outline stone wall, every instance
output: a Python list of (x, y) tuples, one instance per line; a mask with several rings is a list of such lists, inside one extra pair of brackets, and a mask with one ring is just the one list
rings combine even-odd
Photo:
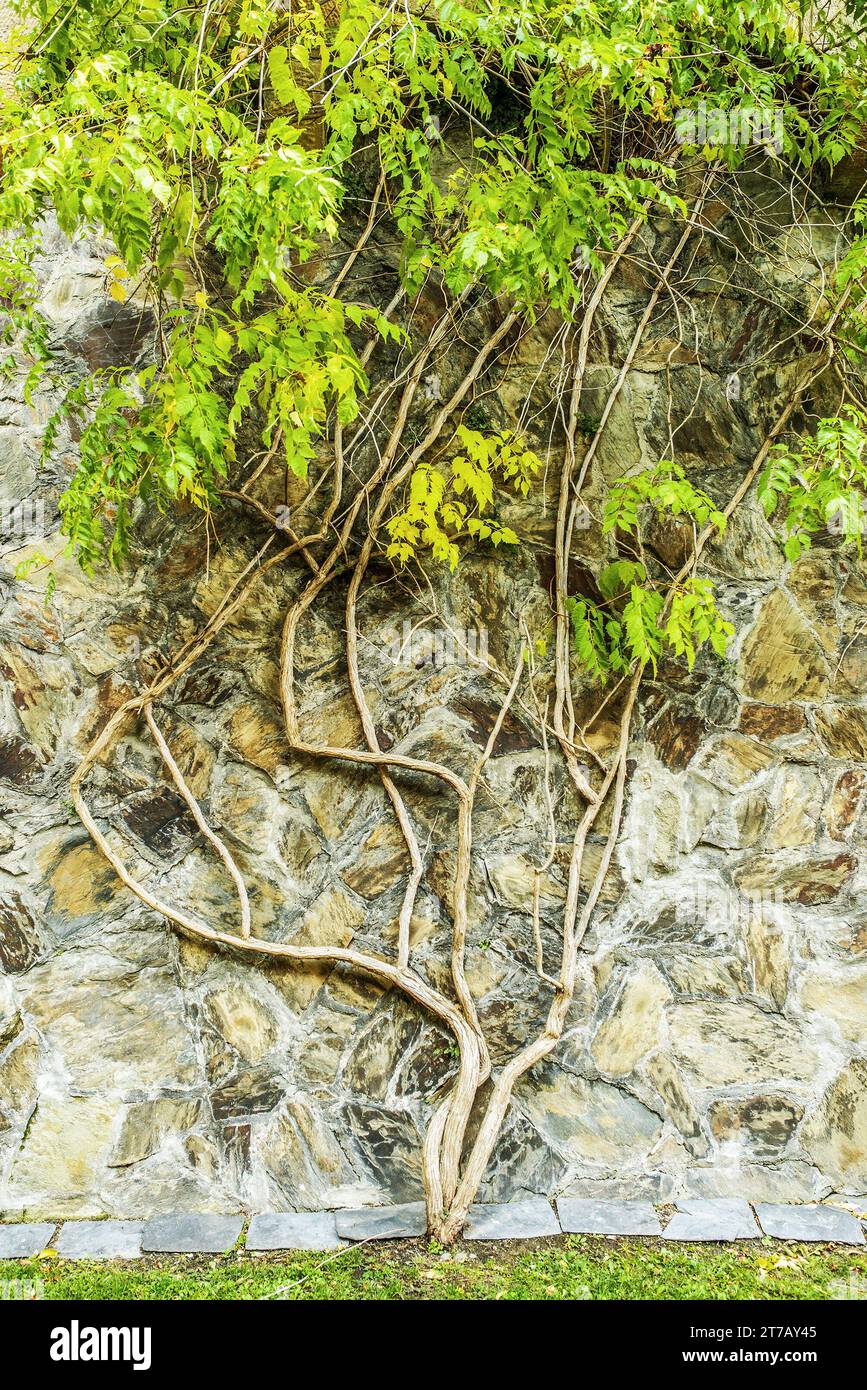
[[(6, 537), (0, 595), (0, 1215), (141, 1215), (173, 1210), (301, 1209), (400, 1201), (420, 1196), (419, 1137), (456, 1064), (450, 1039), (404, 1000), (348, 973), (253, 966), (180, 939), (127, 892), (91, 844), (68, 801), (69, 774), (96, 731), (165, 653), (191, 634), (268, 533), (256, 518), (227, 509), (209, 543), (198, 515), (143, 516), (133, 566), (87, 580), (62, 553), (55, 504), (76, 455), (71, 436), (49, 470), (37, 471), (38, 438), (54, 399), (47, 389), (26, 407), (19, 383), (0, 386), (2, 495), (44, 503), (45, 537)], [(728, 662), (701, 659), (692, 675), (672, 666), (646, 687), (635, 731), (625, 826), (580, 963), (578, 989), (562, 1045), (520, 1085), (481, 1195), (731, 1195), (783, 1201), (867, 1193), (865, 818), (867, 571), (828, 537), (790, 566), (751, 497), (706, 563), (737, 631)], [(255, 932), (274, 938), (391, 950), (407, 870), (401, 843), (378, 781), (364, 771), (292, 758), (281, 736), (275, 664), (281, 615), (303, 575), (276, 571), (159, 712), (179, 763), (251, 884)], [(662, 301), (602, 441), (590, 502), (613, 477), (671, 452), (723, 500), (733, 491), (801, 365), (794, 320), (814, 310), (841, 243), (833, 208), (782, 197), (775, 177), (758, 172), (743, 181), (736, 206), (720, 199), (684, 270), (677, 311)], [(476, 552), (433, 588), (439, 614), (407, 584), (374, 585), (361, 606), (362, 670), (382, 742), (467, 769), (488, 737), (501, 691), (446, 641), (431, 662), (415, 638), (409, 661), (393, 659), (405, 623), (484, 632), (490, 661), (512, 670), (520, 612), (537, 631), (548, 621), (555, 466), (530, 499), (507, 508), (527, 542), (507, 555)], [(547, 852), (544, 758), (519, 705), (508, 719), (478, 804), (467, 973), (498, 1064), (542, 1022), (551, 996), (535, 973), (531, 920), (532, 868)], [(92, 778), (90, 800), (138, 876), (218, 922), (234, 923), (231, 889), (164, 775), (145, 731), (138, 730)], [(107, 297), (104, 245), (89, 239), (71, 245), (47, 226), (39, 276), (61, 364), (73, 380), (84, 368), (147, 358), (154, 326), (146, 310)], [(471, 424), (521, 426), (555, 464), (562, 441), (552, 408), (565, 373), (556, 324), (543, 323), (517, 342), (479, 396)], [(427, 868), (413, 924), (413, 962), (446, 989), (454, 815), (446, 796), (409, 785)], [(298, 652), (305, 731), (333, 743), (361, 742), (341, 658), (341, 595), (336, 591), (310, 615)], [(611, 291), (582, 409), (596, 416), (647, 296), (647, 252), (663, 263), (674, 229), (659, 222)], [(555, 771), (560, 839), (540, 904), (545, 958), (554, 965), (574, 811)], [(428, 379), (414, 431), (473, 359), (471, 340), (454, 346)], [(607, 547), (594, 520), (575, 547), (575, 589)], [(395, 262), (395, 244), (383, 233), (356, 267), (368, 284)], [(44, 567), (16, 580), (13, 567), (39, 550), (51, 559), (59, 585), (46, 606)], [(686, 538), (668, 526), (652, 538), (659, 557), (675, 565)], [(828, 380), (798, 425), (839, 403)], [(432, 290), (413, 316), (419, 335), (441, 308)], [(598, 753), (610, 750), (616, 722), (603, 718), (592, 735)], [(491, 306), (474, 317), (479, 336), (493, 324)]]

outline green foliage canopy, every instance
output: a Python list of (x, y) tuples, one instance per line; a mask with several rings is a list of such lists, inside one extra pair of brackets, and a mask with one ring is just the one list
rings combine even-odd
[[(368, 385), (359, 350), (366, 334), (401, 335), (375, 303), (347, 303), (305, 274), (304, 265), (352, 219), (357, 150), (375, 148), (402, 243), (401, 279), (410, 296), (434, 273), (454, 295), (477, 288), (507, 299), (530, 318), (548, 307), (574, 317), (585, 286), (633, 219), (658, 208), (677, 218), (686, 210), (675, 189), (675, 116), (702, 103), (726, 110), (747, 105), (781, 113), (785, 160), (833, 166), (854, 147), (867, 110), (866, 49), (858, 19), (797, 0), (428, 0), (409, 6), (370, 0), (278, 6), (271, 0), (197, 0), (178, 8), (156, 0), (19, 0), (25, 35), (15, 60), (15, 91), (3, 103), (0, 136), (0, 285), (4, 341), (30, 353), (32, 385), (49, 360), (31, 269), (42, 217), (53, 208), (66, 235), (100, 230), (118, 250), (106, 267), (111, 295), (151, 305), (159, 325), (159, 355), (148, 368), (96, 372), (70, 388), (44, 439), (50, 452), (64, 414), (82, 417), (81, 458), (62, 503), (63, 527), (85, 568), (124, 556), (136, 499), (213, 508), (247, 426), (268, 449), (281, 444), (287, 468), (304, 477), (328, 420), (352, 421)], [(602, 578), (606, 609), (576, 599), (571, 613), (579, 657), (600, 677), (671, 650), (691, 662), (702, 641), (724, 651), (726, 630), (705, 580), (691, 579), (667, 605), (638, 560)], [(422, 468), (413, 479), (408, 507), (389, 524), (392, 555), (406, 562), (421, 537), (436, 557), (454, 563), (454, 529), (508, 543), (514, 534), (485, 518), (492, 466), (512, 445), (475, 437), (446, 474)], [(719, 525), (719, 514), (677, 469), (663, 467), (614, 491), (605, 523), (629, 534), (645, 505)], [(473, 121), (473, 156), (442, 174), (442, 119), (456, 113)], [(802, 498), (789, 518), (789, 549), (810, 531)], [(867, 252), (857, 240), (840, 274), (858, 280)], [(738, 161), (742, 149), (698, 150), (706, 160)], [(776, 500), (783, 475), (776, 459), (764, 495)]]

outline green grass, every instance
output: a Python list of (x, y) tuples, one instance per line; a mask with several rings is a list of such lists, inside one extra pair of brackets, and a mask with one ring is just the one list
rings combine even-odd
[(0, 1263), (0, 1279), (43, 1279), (46, 1299), (248, 1300), (272, 1297), (305, 1300), (548, 1300), (586, 1298), (610, 1300), (766, 1299), (807, 1300), (840, 1297), (833, 1285), (855, 1279), (867, 1289), (867, 1251), (839, 1247), (791, 1246), (764, 1240), (730, 1246), (664, 1245), (658, 1241), (616, 1240), (573, 1236), (542, 1242), (459, 1247), (446, 1255), (427, 1241), (399, 1242), (347, 1249), (338, 1253), (255, 1257), (240, 1251), (215, 1259), (196, 1257), (151, 1257), (146, 1261), (126, 1263), (71, 1263), (50, 1254), (30, 1261)]

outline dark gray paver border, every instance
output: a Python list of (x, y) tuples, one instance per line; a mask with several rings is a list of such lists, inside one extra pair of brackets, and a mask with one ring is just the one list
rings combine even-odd
[(462, 1236), (464, 1240), (528, 1239), (559, 1235), (562, 1231), (560, 1224), (549, 1202), (544, 1197), (500, 1204), (476, 1204), (471, 1207)]
[(56, 1222), (44, 1223), (24, 1223), (0, 1224), (0, 1259), (20, 1259), (33, 1257), (49, 1246), (57, 1226)]
[(148, 1253), (190, 1253), (213, 1254), (226, 1253), (234, 1246), (244, 1226), (244, 1217), (196, 1213), (174, 1213), (164, 1216), (152, 1218), (145, 1223), (142, 1235), (142, 1251)]
[(596, 1234), (626, 1236), (661, 1236), (662, 1227), (654, 1205), (647, 1200), (627, 1200), (560, 1197), (555, 1204), (563, 1233)]
[(725, 1242), (759, 1238), (761, 1234), (750, 1206), (746, 1201), (739, 1199), (728, 1199), (685, 1198), (676, 1200), (677, 1211), (662, 1233), (665, 1240), (682, 1240), (688, 1242)]
[(135, 1259), (141, 1256), (141, 1242), (145, 1221), (119, 1220), (89, 1221), (76, 1220), (64, 1222), (54, 1248), (66, 1259)]
[[(782, 1240), (867, 1245), (859, 1216), (828, 1204), (751, 1203), (735, 1198), (677, 1198), (677, 1211), (663, 1231), (655, 1205), (645, 1200), (559, 1197), (555, 1209), (546, 1198), (529, 1198), (510, 1203), (474, 1204), (462, 1235), (465, 1241), (538, 1238), (575, 1233), (605, 1236), (659, 1236), (670, 1241), (728, 1242), (765, 1236)], [(232, 1250), (245, 1225), (241, 1215), (178, 1212), (145, 1220), (73, 1220), (62, 1223), (55, 1247), (65, 1259), (131, 1259), (147, 1253), (218, 1254)], [(349, 1243), (423, 1237), (427, 1231), (426, 1208), (422, 1201), (394, 1205), (319, 1212), (261, 1213), (252, 1216), (244, 1247), (252, 1253), (286, 1250), (336, 1250)], [(29, 1259), (51, 1244), (58, 1222), (0, 1222), (0, 1260)]]
[(253, 1252), (263, 1252), (279, 1250), (333, 1250), (343, 1248), (346, 1244), (337, 1234), (336, 1215), (331, 1211), (293, 1213), (262, 1213), (252, 1216), (245, 1241), (245, 1248)]
[(343, 1239), (355, 1242), (372, 1239), (391, 1239), (412, 1238), (425, 1235), (427, 1230), (427, 1217), (425, 1203), (415, 1202), (386, 1207), (366, 1207), (336, 1211), (335, 1216), (337, 1235)]
[(767, 1236), (795, 1241), (808, 1241), (831, 1242), (858, 1245), (867, 1243), (860, 1222), (856, 1216), (846, 1210), (828, 1205), (794, 1205), (771, 1203), (756, 1203), (756, 1213), (763, 1231)]

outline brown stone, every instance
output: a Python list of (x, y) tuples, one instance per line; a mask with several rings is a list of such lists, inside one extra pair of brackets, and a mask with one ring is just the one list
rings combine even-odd
[(671, 703), (665, 707), (661, 713), (648, 728), (648, 738), (661, 762), (672, 770), (677, 771), (685, 769), (699, 749), (706, 730), (706, 723), (691, 707)]
[(796, 901), (806, 905), (831, 901), (845, 886), (857, 867), (857, 860), (850, 854), (842, 853), (830, 858), (805, 858), (796, 863), (781, 865), (776, 855), (758, 855), (734, 871), (733, 878), (740, 889), (748, 894), (767, 893), (783, 902)]
[(753, 1150), (757, 1156), (774, 1156), (784, 1149), (792, 1137), (803, 1114), (802, 1106), (783, 1097), (774, 1095), (757, 1095), (741, 1100), (720, 1099), (711, 1105), (708, 1115), (711, 1131), (720, 1143), (738, 1142)]
[(787, 587), (795, 596), (799, 605), (806, 615), (826, 652), (833, 656), (836, 652), (840, 638), (840, 629), (835, 607), (837, 582), (832, 560), (816, 553), (810, 553), (800, 558), (792, 567), (787, 580)]
[(21, 787), (30, 785), (37, 781), (42, 771), (43, 763), (36, 749), (18, 736), (0, 737), (0, 780)]
[(746, 938), (747, 957), (751, 969), (756, 993), (764, 995), (772, 1001), (778, 1010), (782, 1011), (786, 1001), (790, 966), (790, 958), (787, 940), (782, 928), (766, 920), (759, 914), (755, 914), (748, 924)]
[[(452, 709), (471, 726), (473, 742), (484, 748), (501, 713), (501, 705), (494, 701), (468, 697), (453, 704)], [(498, 754), (529, 750), (537, 744), (532, 732), (518, 716), (509, 711), (503, 721), (497, 740), (496, 749)]]
[[(534, 885), (536, 877), (534, 863), (526, 855), (512, 854), (488, 856), (485, 860), (485, 867), (493, 893), (498, 903), (529, 914), (533, 907)], [(553, 908), (562, 903), (565, 897), (565, 888), (547, 871), (540, 876), (539, 889), (539, 898), (541, 910)]]
[(831, 757), (863, 761), (867, 758), (867, 711), (857, 706), (837, 706), (828, 705), (815, 709), (816, 728)]
[(863, 624), (860, 619), (854, 635), (850, 635), (848, 622), (845, 638), (835, 671), (832, 692), (836, 696), (842, 698), (860, 697), (867, 685), (867, 637), (862, 630)]
[(211, 1100), (214, 1117), (221, 1121), (249, 1115), (270, 1112), (278, 1105), (283, 1096), (285, 1088), (279, 1077), (275, 1076), (266, 1066), (241, 1071), (229, 1080), (212, 1091)]
[(835, 919), (833, 927), (833, 940), (838, 950), (848, 956), (859, 957), (867, 954), (867, 916), (862, 911), (854, 913), (843, 920)]
[(215, 991), (207, 997), (204, 1007), (207, 1015), (221, 1036), (247, 1063), (257, 1063), (272, 1049), (277, 1040), (277, 1029), (272, 1015), (261, 1001), (249, 990), (240, 985), (232, 985)]
[(73, 918), (87, 916), (103, 910), (122, 894), (127, 892), (112, 868), (89, 840), (85, 843), (61, 849), (59, 856), (54, 848), (45, 856), (46, 864), (51, 864), (48, 881), (52, 893), (51, 910)]
[(261, 1158), (266, 1173), (296, 1209), (316, 1209), (332, 1198), (337, 1185), (352, 1179), (352, 1172), (332, 1132), (321, 1113), (304, 1097), (299, 1096), (286, 1102), (276, 1117), (261, 1146)]
[(771, 849), (800, 847), (814, 842), (817, 835), (819, 810), (823, 793), (823, 786), (818, 774), (807, 768), (787, 767), (778, 777), (771, 802), (771, 814), (766, 833), (766, 846)]
[(798, 706), (772, 705), (753, 703), (742, 706), (739, 724), (739, 728), (742, 733), (769, 742), (783, 737), (801, 732), (805, 727), (804, 713)]
[(665, 973), (675, 991), (681, 995), (708, 996), (737, 999), (750, 989), (743, 961), (736, 957), (716, 957), (699, 954), (679, 953), (666, 958)]
[(204, 739), (198, 736), (190, 724), (179, 721), (173, 730), (169, 740), (172, 754), (194, 796), (200, 799), (207, 796), (210, 786), (215, 760), (215, 752)]
[(290, 754), (284, 730), (273, 715), (260, 707), (247, 703), (238, 708), (232, 717), (229, 729), (229, 738), (234, 749), (248, 762), (264, 771), (269, 775), (273, 775), (277, 768), (289, 761)]
[(129, 699), (137, 693), (127, 681), (116, 671), (112, 669), (101, 679), (92, 695), (89, 708), (82, 710), (76, 723), (75, 740), (77, 746), (83, 750), (90, 746), (115, 712)]
[(39, 1045), (35, 1037), (25, 1037), (13, 1048), (9, 1050), (0, 1064), (0, 1111), (4, 1110), (22, 1121), (37, 1099), (37, 1072), (39, 1061)]
[(188, 842), (198, 833), (185, 803), (173, 787), (161, 786), (133, 794), (125, 800), (122, 818), (128, 830), (147, 847), (158, 852), (170, 852), (180, 842)]
[(0, 904), (0, 965), (6, 973), (13, 974), (25, 971), (39, 958), (42, 948), (40, 934), (33, 913), (21, 896), (16, 893), (9, 893), (5, 903)]
[(99, 1095), (84, 1097), (54, 1097), (47, 1095), (41, 1099), (13, 1167), (12, 1181), (30, 1209), (48, 1212), (55, 1216), (69, 1214), (100, 1214), (104, 1209), (98, 1194), (109, 1150), (117, 1103)]
[(644, 960), (627, 979), (610, 1012), (597, 1029), (591, 1047), (592, 1056), (600, 1070), (611, 1075), (626, 1075), (633, 1071), (640, 1059), (656, 1045), (662, 1023), (664, 1007), (671, 997), (671, 992), (654, 965)]
[(324, 765), (317, 760), (303, 767), (301, 782), (302, 793), (312, 816), (326, 841), (332, 841), (348, 833), (354, 822), (367, 818), (376, 808), (385, 814), (385, 801), (381, 788), (370, 777), (369, 770), (332, 764)]
[(867, 585), (863, 571), (859, 572), (858, 566), (854, 566), (850, 569), (846, 563), (841, 563), (840, 568), (841, 576), (845, 576), (841, 597), (844, 603), (860, 606), (867, 606)]
[(393, 819), (386, 819), (377, 824), (362, 845), (354, 862), (341, 876), (344, 883), (351, 889), (366, 899), (376, 898), (400, 879), (408, 877), (411, 871), (411, 860), (399, 826)]
[(108, 1167), (123, 1167), (142, 1161), (157, 1151), (168, 1133), (182, 1133), (195, 1126), (201, 1111), (201, 1102), (193, 1100), (180, 1100), (169, 1097), (161, 1097), (153, 1100), (131, 1103), (123, 1108), (120, 1133), (108, 1162)]
[(852, 769), (841, 774), (836, 781), (826, 809), (826, 822), (828, 833), (833, 839), (845, 840), (857, 816), (864, 789), (867, 784), (867, 776), (861, 769)]
[(284, 830), (280, 846), (281, 857), (294, 875), (301, 876), (307, 871), (323, 849), (323, 845), (315, 833), (299, 821), (291, 821)]
[[(342, 888), (334, 886), (325, 890), (306, 912), (299, 929), (291, 939), (293, 945), (308, 946), (349, 946), (357, 928), (364, 922), (364, 911)], [(333, 967), (328, 963), (319, 964), (311, 962), (297, 965), (282, 981), (282, 991), (290, 1000), (294, 1007), (305, 1008), (314, 997), (332, 972)]]

